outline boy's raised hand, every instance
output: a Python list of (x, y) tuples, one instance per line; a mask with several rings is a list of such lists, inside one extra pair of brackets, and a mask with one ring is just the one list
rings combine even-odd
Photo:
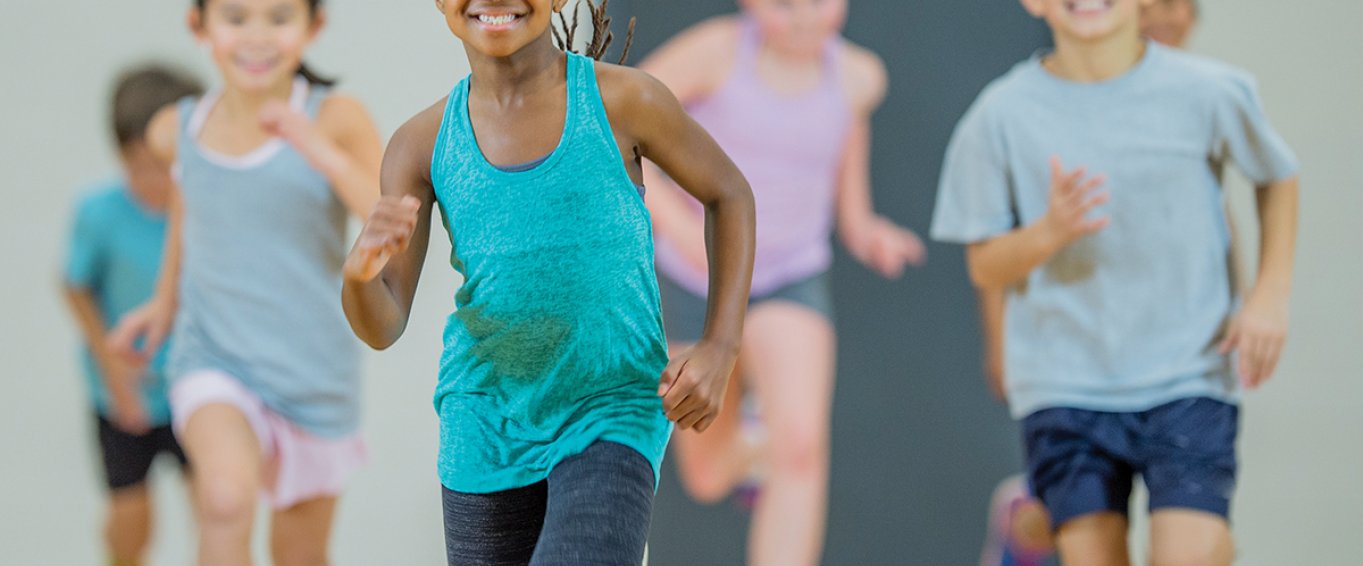
[(345, 278), (360, 282), (370, 281), (380, 273), (390, 258), (406, 249), (418, 224), (421, 201), (411, 195), (401, 196), (382, 196), (375, 206), (346, 260), (343, 269)]
[(1089, 212), (1109, 201), (1110, 194), (1099, 190), (1107, 179), (1102, 175), (1087, 176), (1083, 166), (1066, 173), (1059, 158), (1053, 156), (1050, 163), (1051, 183), (1048, 209), (1041, 221), (1048, 231), (1064, 246), (1102, 229), (1110, 223), (1110, 218), (1106, 216), (1089, 219)]

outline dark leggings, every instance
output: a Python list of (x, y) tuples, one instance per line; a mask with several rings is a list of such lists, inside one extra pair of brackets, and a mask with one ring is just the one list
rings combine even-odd
[(633, 449), (613, 442), (596, 442), (580, 454), (567, 458), (552, 470), (547, 480), (521, 488), (486, 494), (466, 494), (442, 488), (447, 559), (450, 566), (558, 566), (563, 565), (640, 566), (645, 551), (654, 494), (654, 473), (648, 461)]

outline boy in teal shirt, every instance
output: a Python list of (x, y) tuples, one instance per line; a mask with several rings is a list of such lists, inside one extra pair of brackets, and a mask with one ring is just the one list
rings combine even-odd
[(154, 288), (160, 261), (172, 180), (170, 175), (148, 151), (144, 138), (146, 127), (157, 110), (185, 96), (202, 93), (197, 81), (166, 69), (149, 65), (124, 73), (115, 87), (112, 106), (112, 124), (124, 174), (122, 179), (104, 182), (83, 193), (76, 207), (73, 231), (64, 275), (65, 293), (84, 338), (83, 364), (98, 428), (98, 436), (110, 501), (104, 532), (111, 565), (141, 565), (150, 538), (151, 504), (145, 481), (154, 458), (161, 453), (169, 453), (184, 467), (187, 460), (171, 433), (165, 376), (162, 372), (163, 352), (146, 368), (132, 365), (106, 348), (105, 335), (124, 313), (148, 300)]

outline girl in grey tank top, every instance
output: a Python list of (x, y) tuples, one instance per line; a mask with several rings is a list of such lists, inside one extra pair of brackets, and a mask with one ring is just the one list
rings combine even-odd
[(174, 165), (180, 190), (171, 210), (163, 272), (154, 299), (123, 319), (113, 335), (114, 347), (129, 353), (140, 339), (143, 351), (153, 351), (168, 332), (174, 336), (166, 371), (171, 380), (172, 417), (196, 473), (195, 496), (202, 513), (199, 555), (232, 562), (249, 558), (249, 533), (257, 498), (265, 494), (276, 511), (289, 511), (288, 536), (274, 536), (279, 555), (324, 557), (333, 505), (347, 477), (365, 458), (359, 435), (359, 350), (340, 308), (340, 267), (346, 251), (346, 214), (365, 217), (377, 200), (381, 142), (362, 105), (349, 97), (329, 93), (329, 84), (302, 65), (303, 52), (320, 29), (319, 0), (293, 0), (295, 10), (281, 11), (273, 4), (197, 0), (189, 20), (220, 71), (222, 87), (199, 100), (187, 99), (161, 112), (149, 127), (148, 140), (157, 156)]

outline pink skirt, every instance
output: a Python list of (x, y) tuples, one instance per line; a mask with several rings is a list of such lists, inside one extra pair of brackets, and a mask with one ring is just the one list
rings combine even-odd
[(182, 435), (186, 424), (194, 412), (205, 405), (220, 403), (232, 406), (243, 414), (253, 430), (260, 444), (264, 463), (262, 498), (278, 511), (308, 500), (339, 495), (348, 479), (367, 461), (367, 450), (359, 433), (339, 438), (324, 438), (309, 433), (270, 409), (236, 378), (218, 370), (198, 370), (175, 381), (169, 393), (175, 434)]

